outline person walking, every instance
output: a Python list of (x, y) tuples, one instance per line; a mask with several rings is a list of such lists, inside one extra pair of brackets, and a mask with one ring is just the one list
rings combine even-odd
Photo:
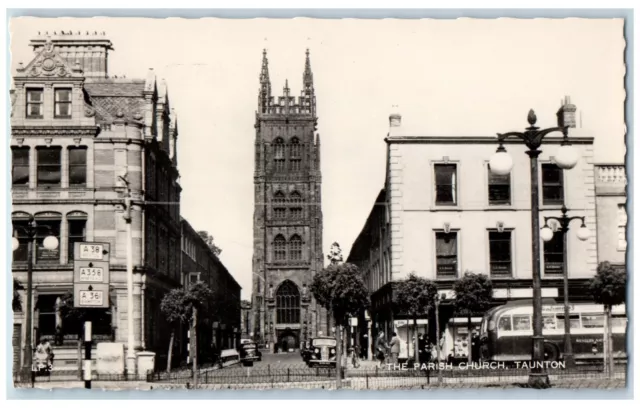
[(376, 343), (376, 356), (379, 362), (379, 368), (384, 368), (384, 363), (385, 363), (388, 346), (384, 337), (384, 333), (385, 332), (381, 331), (378, 336)]
[(44, 338), (40, 338), (39, 343), (35, 351), (36, 363), (39, 370), (41, 366), (42, 367), (48, 370), (52, 369), (54, 355), (53, 350), (49, 342)]
[(428, 361), (426, 358), (426, 338), (424, 333), (419, 334), (418, 343), (418, 351), (419, 363), (422, 364)]
[(389, 345), (391, 357), (391, 364), (398, 364), (398, 358), (400, 351), (400, 340), (396, 332), (393, 332), (391, 341), (390, 341)]

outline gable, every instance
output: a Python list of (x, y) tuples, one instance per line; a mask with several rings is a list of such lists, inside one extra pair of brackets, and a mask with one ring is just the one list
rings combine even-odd
[(79, 66), (72, 68), (67, 63), (57, 52), (49, 37), (42, 50), (26, 67), (17, 69), (18, 73), (24, 76), (34, 78), (63, 78), (76, 77), (83, 78), (82, 70)]

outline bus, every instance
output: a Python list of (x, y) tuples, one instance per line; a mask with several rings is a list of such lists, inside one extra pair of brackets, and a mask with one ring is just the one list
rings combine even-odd
[[(512, 362), (521, 361), (531, 361), (533, 326), (533, 308), (531, 300), (510, 301), (504, 305), (493, 308), (484, 315), (480, 328), (480, 357), (482, 361)], [(603, 305), (588, 303), (570, 304), (570, 329), (573, 355), (576, 362), (589, 362), (604, 359), (604, 350), (605, 318)], [(564, 348), (564, 305), (549, 299), (544, 299), (542, 308), (545, 361), (562, 361)], [(626, 334), (627, 320), (624, 304), (612, 308), (612, 345), (614, 359), (626, 360)]]

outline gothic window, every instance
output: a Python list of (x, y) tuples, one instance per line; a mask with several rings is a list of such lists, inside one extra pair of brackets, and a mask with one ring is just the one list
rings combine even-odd
[(291, 139), (289, 146), (290, 171), (299, 171), (301, 168), (301, 145), (298, 138), (295, 137)]
[(280, 171), (285, 170), (285, 146), (283, 138), (277, 138), (274, 142), (274, 163), (276, 171)]
[(289, 242), (289, 255), (291, 260), (301, 260), (302, 258), (302, 241), (300, 236), (299, 235), (296, 235), (292, 236)]
[(281, 235), (277, 235), (274, 239), (274, 259), (277, 261), (282, 261), (286, 259), (286, 239)]
[(281, 284), (276, 293), (276, 308), (277, 310), (276, 323), (281, 324), (293, 324), (300, 323), (300, 293), (296, 285), (292, 281), (288, 280)]
[(290, 202), (293, 204), (300, 205), (302, 202), (302, 197), (300, 193), (296, 191), (295, 191), (290, 194)]
[(303, 217), (302, 198), (301, 194), (297, 191), (293, 191), (290, 195), (289, 201), (291, 205), (290, 212), (291, 218), (295, 219), (299, 219)]
[(274, 206), (273, 210), (274, 214), (274, 218), (281, 219), (286, 218), (286, 209), (284, 206), (286, 200), (283, 192), (278, 191), (274, 194), (273, 201)]

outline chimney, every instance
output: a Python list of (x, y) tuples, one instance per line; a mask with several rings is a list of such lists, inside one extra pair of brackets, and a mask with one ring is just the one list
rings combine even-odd
[(560, 109), (557, 111), (558, 126), (562, 127), (567, 126), (571, 128), (576, 128), (576, 113), (577, 109), (575, 105), (571, 104), (570, 96), (565, 96), (564, 102)]
[(399, 106), (395, 105), (392, 108), (392, 112), (389, 117), (389, 126), (392, 127), (400, 127), (401, 125), (401, 114), (397, 112), (398, 107)]
[(67, 63), (71, 67), (75, 67), (77, 63), (82, 70), (85, 77), (108, 78), (108, 52), (113, 49), (111, 41), (107, 38), (106, 33), (94, 31), (75, 32), (62, 30), (64, 31), (60, 31), (39, 33), (38, 37), (32, 40), (30, 44), (37, 54), (50, 40), (56, 51)]

